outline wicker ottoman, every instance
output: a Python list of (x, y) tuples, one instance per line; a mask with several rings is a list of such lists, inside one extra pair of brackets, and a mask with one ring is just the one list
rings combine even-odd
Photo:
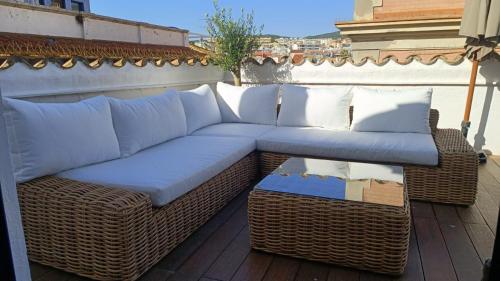
[(298, 158), (291, 158), (261, 181), (250, 194), (248, 207), (251, 244), (254, 249), (279, 254), (388, 274), (399, 274), (403, 272), (407, 261), (410, 227), (410, 214), (408, 197), (406, 189), (402, 183), (402, 167)]

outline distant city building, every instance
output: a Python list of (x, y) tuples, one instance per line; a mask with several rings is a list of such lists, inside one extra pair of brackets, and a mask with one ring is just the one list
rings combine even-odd
[(272, 44), (274, 41), (275, 40), (271, 37), (260, 37), (259, 40), (260, 44)]
[(76, 11), (81, 12), (90, 12), (90, 0), (18, 0), (16, 1), (10, 1), (13, 2), (19, 2), (31, 4), (35, 5), (39, 5), (57, 7), (68, 10)]
[(295, 62), (305, 59), (309, 59), (312, 61), (318, 61), (327, 58), (335, 58), (341, 56), (348, 56), (350, 53), (351, 41), (347, 38), (318, 38), (314, 39), (300, 38), (289, 38), (283, 37), (270, 40), (266, 37), (261, 40), (261, 45), (259, 49), (255, 54), (255, 57), (259, 62), (268, 57), (270, 57), (277, 61), (283, 57), (288, 56)]
[(390, 55), (402, 60), (412, 55), (431, 56), (444, 54), (448, 56), (456, 56), (463, 52), (465, 38), (458, 36), (464, 4), (464, 0), (355, 0), (355, 9), (352, 21), (335, 23), (343, 37), (349, 37), (352, 41), (352, 57), (356, 62), (365, 57), (371, 57), (379, 61)]
[[(259, 43), (260, 47), (255, 52), (253, 56), (257, 61), (261, 62), (267, 58), (271, 58), (276, 61), (280, 61), (283, 57), (290, 57), (294, 62), (308, 59), (314, 62), (327, 58), (342, 58), (349, 57), (351, 52), (351, 40), (348, 38), (338, 38), (334, 37), (324, 38), (302, 38), (280, 37), (272, 35), (273, 36), (263, 36), (259, 38)], [(190, 45), (209, 50), (212, 49), (213, 43), (211, 38), (207, 35), (196, 33), (190, 33), (188, 37)]]

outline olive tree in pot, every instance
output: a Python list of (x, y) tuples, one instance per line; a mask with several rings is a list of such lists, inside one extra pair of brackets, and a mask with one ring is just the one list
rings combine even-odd
[(207, 31), (211, 39), (212, 61), (225, 71), (230, 71), (233, 76), (235, 86), (241, 86), (241, 71), (242, 63), (248, 58), (252, 56), (254, 51), (260, 46), (259, 40), (263, 26), (257, 27), (254, 22), (254, 16), (253, 12), (247, 13), (242, 9), (241, 16), (237, 19), (233, 19), (231, 9), (228, 9), (219, 7), (217, 1), (214, 1), (215, 14), (206, 16), (207, 26)]

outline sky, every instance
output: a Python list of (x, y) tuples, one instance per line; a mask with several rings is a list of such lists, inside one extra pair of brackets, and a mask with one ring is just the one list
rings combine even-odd
[[(256, 24), (264, 25), (263, 34), (273, 34), (294, 37), (300, 37), (336, 31), (334, 23), (338, 21), (352, 20), (354, 0), (312, 0), (306, 1), (288, 0), (219, 0), (219, 5), (228, 8), (232, 8), (234, 16), (238, 16), (242, 8), (246, 11), (254, 11)], [(207, 34), (205, 26), (205, 17), (207, 13), (212, 14), (214, 10), (212, 0), (121, 0), (92, 0), (91, 5), (91, 12), (96, 14), (120, 18), (185, 29), (197, 33)]]

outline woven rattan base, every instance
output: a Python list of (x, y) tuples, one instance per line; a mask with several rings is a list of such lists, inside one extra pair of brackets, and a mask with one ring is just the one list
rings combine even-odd
[(255, 154), (251, 154), (200, 186), (169, 204), (161, 208), (153, 208), (147, 195), (120, 189), (85, 183), (54, 177), (40, 178), (18, 186), (18, 191), (29, 258), (33, 261), (97, 280), (135, 280), (185, 239), (240, 192), (247, 187), (256, 176), (257, 159)]
[[(434, 137), (439, 156), (439, 164), (435, 167), (404, 165), (409, 199), (460, 205), (470, 205), (474, 204), (477, 192), (478, 172), (478, 167), (479, 161), (477, 155), (474, 150), (458, 130), (452, 129), (437, 129)], [(292, 155), (270, 152), (260, 152), (259, 159), (260, 169), (261, 175), (267, 175), (292, 156), (316, 158), (305, 155)]]
[(259, 190), (255, 190), (250, 193), (248, 207), (251, 244), (254, 249), (290, 256), (329, 263), (387, 274), (399, 274), (403, 272), (406, 265), (408, 252), (410, 225), (409, 197), (405, 196), (405, 207), (398, 207), (358, 202), (326, 199)]

